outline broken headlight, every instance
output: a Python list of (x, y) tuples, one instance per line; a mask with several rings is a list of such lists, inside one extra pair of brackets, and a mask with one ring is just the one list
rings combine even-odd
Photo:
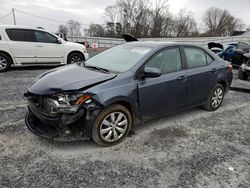
[(78, 111), (80, 106), (84, 102), (90, 103), (91, 102), (91, 98), (89, 95), (77, 94), (57, 94), (59, 95), (55, 95), (50, 98), (47, 99), (48, 105), (49, 105), (51, 109), (51, 113), (74, 113)]

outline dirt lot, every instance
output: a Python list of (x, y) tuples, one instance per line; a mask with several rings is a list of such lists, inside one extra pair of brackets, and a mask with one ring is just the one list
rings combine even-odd
[[(26, 111), (26, 104), (23, 94), (34, 78), (47, 69), (23, 68), (0, 74), (1, 85), (0, 92), (0, 187), (89, 187), (177, 187), (250, 187), (250, 94), (231, 91), (226, 96), (222, 107), (216, 112), (208, 112), (198, 108), (183, 113), (149, 122), (134, 128), (133, 133), (122, 144), (109, 148), (97, 147), (92, 141), (84, 141), (65, 143), (56, 143), (41, 139), (31, 134), (27, 129), (24, 122), (24, 118)], [(239, 85), (250, 88), (250, 82), (239, 81), (235, 78), (234, 86)]]

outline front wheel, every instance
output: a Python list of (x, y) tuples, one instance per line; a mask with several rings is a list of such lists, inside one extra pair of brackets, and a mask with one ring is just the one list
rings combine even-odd
[(10, 69), (11, 65), (11, 61), (10, 57), (9, 57), (6, 55), (2, 53), (0, 53), (0, 72), (4, 72)]
[(112, 146), (117, 144), (124, 140), (131, 128), (132, 124), (132, 118), (130, 113), (128, 109), (121, 105), (117, 104), (108, 107), (101, 112), (95, 120), (92, 127), (92, 138), (96, 144), (103, 146)]
[(68, 57), (67, 63), (70, 64), (77, 63), (81, 62), (85, 60), (83, 55), (79, 53), (71, 53)]
[(224, 98), (225, 90), (225, 89), (221, 84), (217, 84), (214, 89), (209, 96), (207, 100), (205, 105), (203, 106), (206, 110), (210, 111), (214, 111), (218, 109), (221, 105)]

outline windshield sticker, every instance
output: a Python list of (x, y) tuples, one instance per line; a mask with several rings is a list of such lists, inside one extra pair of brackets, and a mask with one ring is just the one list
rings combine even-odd
[(149, 52), (151, 49), (147, 48), (135, 48), (131, 50), (131, 52), (144, 54)]

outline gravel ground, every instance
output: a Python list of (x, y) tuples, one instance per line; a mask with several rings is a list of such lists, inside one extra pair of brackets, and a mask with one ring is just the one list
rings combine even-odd
[[(51, 142), (32, 135), (27, 129), (24, 122), (24, 117), (27, 109), (23, 94), (34, 78), (47, 69), (45, 68), (17, 68), (12, 71), (0, 74), (1, 85), (0, 90), (0, 180), (0, 187), (110, 187), (229, 187), (250, 187), (250, 94), (231, 91), (227, 94), (221, 108), (215, 112), (208, 112), (198, 108), (175, 115), (148, 122), (134, 128), (129, 137), (122, 143), (116, 146), (108, 148), (98, 147), (91, 141), (85, 141), (62, 143)], [(235, 75), (234, 86), (239, 85), (250, 89), (250, 82), (239, 81)]]

